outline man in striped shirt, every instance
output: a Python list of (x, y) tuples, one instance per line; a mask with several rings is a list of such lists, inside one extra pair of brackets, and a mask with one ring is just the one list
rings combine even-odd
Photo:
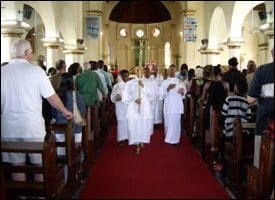
[(223, 106), (222, 114), (225, 118), (225, 128), (223, 132), (225, 136), (229, 139), (228, 137), (232, 137), (233, 135), (234, 118), (237, 116), (240, 116), (242, 122), (246, 122), (249, 120), (251, 111), (248, 103), (245, 97), (245, 93), (247, 92), (247, 82), (245, 78), (242, 78), (238, 79), (234, 87), (234, 93), (236, 93), (232, 96), (227, 97)]

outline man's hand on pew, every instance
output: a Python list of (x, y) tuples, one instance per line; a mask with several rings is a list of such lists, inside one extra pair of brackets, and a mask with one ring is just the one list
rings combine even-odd
[(70, 111), (66, 110), (63, 112), (63, 116), (68, 120), (73, 118), (73, 115)]

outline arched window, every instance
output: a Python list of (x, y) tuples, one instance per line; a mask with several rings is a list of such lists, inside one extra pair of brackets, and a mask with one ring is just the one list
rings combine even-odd
[(168, 42), (165, 43), (165, 49), (164, 47), (165, 51), (165, 68), (168, 69), (168, 68), (171, 64), (171, 54), (170, 43)]

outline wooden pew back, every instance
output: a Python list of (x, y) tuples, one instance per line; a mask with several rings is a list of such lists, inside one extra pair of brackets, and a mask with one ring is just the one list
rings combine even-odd
[(246, 177), (242, 176), (246, 174), (247, 165), (253, 163), (254, 141), (254, 133), (255, 123), (241, 123), (241, 120), (239, 116), (236, 116), (234, 122), (233, 134), (232, 143), (226, 142), (224, 146), (225, 155), (226, 171), (227, 176), (229, 180), (228, 186), (235, 195), (239, 198), (244, 198), (245, 194), (245, 185)]
[(256, 167), (252, 165), (248, 166), (247, 179), (247, 183), (246, 198), (251, 199), (251, 198), (258, 199), (270, 199), (271, 194), (273, 185), (274, 177), (274, 141), (271, 137), (268, 131), (264, 131), (261, 142), (260, 155), (260, 163), (259, 168), (256, 168)]
[(43, 182), (38, 182), (34, 181), (30, 182), (26, 181), (7, 181), (5, 184), (7, 197), (14, 197), (18, 195), (25, 196), (30, 196), (37, 197), (41, 196), (47, 199), (52, 199), (57, 198), (59, 194), (62, 190), (64, 186), (64, 170), (62, 165), (60, 169), (57, 166), (56, 159), (56, 155), (55, 138), (53, 134), (48, 131), (43, 142), (1, 142), (1, 152), (26, 153), (37, 153), (42, 154), (42, 166), (7, 166), (1, 165), (1, 170), (6, 173), (32, 173), (43, 174)]

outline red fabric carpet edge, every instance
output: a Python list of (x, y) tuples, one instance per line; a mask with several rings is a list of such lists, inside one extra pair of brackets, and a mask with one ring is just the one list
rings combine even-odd
[(229, 199), (230, 197), (226, 191), (209, 171), (205, 163), (188, 140), (186, 135), (182, 134), (180, 145), (179, 147), (164, 143), (162, 130), (155, 131), (151, 138), (151, 143), (146, 145), (145, 149), (143, 149), (140, 155), (134, 155), (134, 146), (130, 146), (118, 147), (116, 140), (116, 126), (113, 126), (104, 148), (95, 164), (94, 168), (86, 182), (83, 189), (80, 194), (80, 199), (195, 199)]

